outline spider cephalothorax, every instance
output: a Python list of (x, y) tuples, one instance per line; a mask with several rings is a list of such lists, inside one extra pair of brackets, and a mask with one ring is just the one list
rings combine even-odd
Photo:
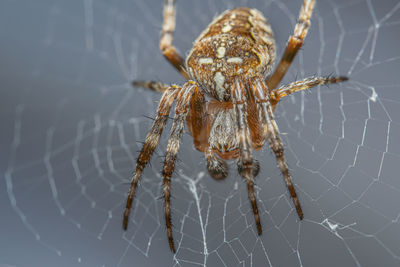
[[(162, 172), (163, 182), (164, 207), (170, 250), (175, 253), (172, 231), (170, 198), (171, 178), (173, 172), (185, 121), (192, 136), (196, 149), (205, 153), (209, 174), (216, 179), (222, 179), (228, 176), (228, 168), (225, 160), (236, 159), (238, 171), (247, 184), (249, 196), (257, 227), (258, 234), (263, 233), (254, 190), (254, 179), (260, 168), (258, 162), (252, 157), (252, 151), (262, 148), (267, 140), (275, 156), (294, 203), (299, 219), (304, 217), (284, 156), (284, 149), (273, 113), (277, 104), (281, 98), (292, 93), (319, 85), (344, 81), (347, 77), (311, 77), (277, 88), (302, 44), (310, 25), (310, 19), (314, 5), (314, 0), (305, 0), (301, 9), (298, 22), (295, 27), (294, 34), (290, 36), (284, 53), (276, 69), (272, 74), (275, 57), (275, 44), (271, 27), (259, 11), (244, 7), (228, 10), (215, 19), (197, 39), (185, 62), (172, 44), (175, 25), (175, 0), (164, 0), (164, 19), (160, 43), (160, 48), (164, 56), (188, 81), (182, 87), (175, 85), (171, 86), (152, 81), (133, 81), (134, 85), (151, 89), (163, 93), (154, 122), (137, 160), (136, 168), (132, 180), (124, 215), (123, 228), (127, 228), (129, 214), (139, 180), (157, 145), (169, 115), (172, 104), (176, 101), (175, 114)], [(205, 94), (212, 98), (207, 102)]]

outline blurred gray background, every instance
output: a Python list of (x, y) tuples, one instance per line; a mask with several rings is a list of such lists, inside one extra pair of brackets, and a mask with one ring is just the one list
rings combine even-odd
[[(300, 223), (274, 158), (267, 147), (255, 154), (262, 164), (256, 188), (264, 233), (261, 237), (257, 236), (246, 187), (231, 163), (231, 176), (224, 181), (214, 181), (207, 175), (203, 154), (193, 149), (191, 137), (184, 135), (172, 187), (173, 222), (177, 254), (171, 255), (167, 242), (161, 196), (161, 165), (168, 135), (166, 131), (138, 189), (128, 231), (122, 231), (122, 212), (137, 153), (151, 124), (160, 94), (130, 87), (132, 79), (151, 79), (181, 84), (185, 81), (164, 59), (158, 49), (162, 10), (162, 0), (140, 1), (135, 0), (27, 1), (0, 0), (0, 114), (1, 118), (0, 145), (0, 266), (400, 266), (400, 181), (397, 168), (400, 164), (400, 49), (400, 3), (396, 0), (353, 0), (317, 1), (310, 31), (303, 47), (285, 78), (286, 83), (312, 75), (347, 74), (352, 81), (343, 84), (320, 87), (285, 98), (277, 107), (276, 116), (286, 149), (286, 156), (306, 217)], [(179, 0), (175, 44), (182, 53), (187, 53), (193, 41), (216, 14), (236, 6), (249, 6), (261, 10), (269, 20), (275, 33), (279, 58), (295, 24), (302, 1), (276, 0), (213, 0)]]

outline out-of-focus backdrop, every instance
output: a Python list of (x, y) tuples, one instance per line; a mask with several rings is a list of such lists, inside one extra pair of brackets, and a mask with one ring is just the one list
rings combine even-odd
[[(128, 231), (121, 230), (122, 214), (130, 179), (141, 144), (152, 122), (160, 95), (130, 86), (132, 79), (150, 79), (181, 84), (185, 81), (163, 58), (157, 47), (162, 17), (162, 0), (140, 1), (136, 0), (24, 1), (2, 0), (0, 4), (0, 247), (0, 266), (400, 266), (400, 179), (399, 174), (400, 154), (400, 3), (396, 0), (317, 0), (310, 31), (300, 52), (285, 79), (286, 83), (312, 75), (348, 75), (351, 81), (342, 84), (320, 87), (285, 98), (277, 107), (276, 116), (286, 149), (286, 155), (305, 215), (304, 221), (299, 222), (274, 157), (267, 147), (255, 154), (262, 164), (256, 188), (264, 233), (257, 236), (246, 187), (236, 171), (235, 164), (230, 163), (231, 175), (224, 181), (216, 182), (207, 175), (203, 155), (193, 148), (191, 137), (185, 134), (172, 184), (173, 225), (177, 252), (174, 256), (169, 250), (163, 216), (160, 170), (169, 130), (166, 131), (138, 189)], [(296, 22), (302, 1), (272, 0), (178, 0), (175, 44), (183, 54), (187, 53), (193, 41), (218, 13), (236, 6), (247, 6), (259, 9), (269, 20), (276, 35), (278, 59)]]

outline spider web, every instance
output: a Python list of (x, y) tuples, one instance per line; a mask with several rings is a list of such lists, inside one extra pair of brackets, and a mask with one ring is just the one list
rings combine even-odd
[[(135, 199), (128, 232), (121, 229), (122, 215), (130, 178), (141, 143), (150, 127), (160, 95), (144, 90), (131, 88), (130, 81), (136, 78), (183, 84), (182, 78), (163, 58), (157, 47), (161, 23), (162, 1), (107, 1), (103, 0), (22, 2), (7, 0), (0, 2), (2, 82), (0, 171), (5, 175), (0, 181), (0, 266), (314, 266), (398, 266), (400, 262), (400, 181), (396, 171), (400, 161), (400, 86), (399, 69), (400, 3), (395, 0), (318, 1), (305, 44), (285, 78), (286, 83), (312, 75), (340, 74), (350, 76), (351, 82), (317, 88), (285, 98), (278, 106), (276, 115), (286, 150), (286, 156), (306, 217), (300, 223), (274, 158), (267, 148), (255, 154), (261, 165), (256, 188), (264, 235), (257, 236), (246, 187), (236, 171), (235, 164), (230, 164), (231, 175), (223, 182), (214, 181), (207, 174), (203, 155), (193, 149), (191, 137), (184, 135), (172, 184), (173, 227), (177, 254), (169, 252), (164, 223), (160, 172), (168, 134), (166, 130), (150, 166), (146, 169)], [(175, 44), (183, 53), (189, 50), (192, 42), (217, 13), (236, 6), (250, 6), (261, 10), (269, 20), (275, 32), (279, 58), (296, 22), (301, 1), (234, 0), (210, 1), (179, 0)]]

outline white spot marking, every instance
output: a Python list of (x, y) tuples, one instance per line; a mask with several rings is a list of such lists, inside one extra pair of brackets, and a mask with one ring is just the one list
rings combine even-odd
[(251, 15), (254, 16), (258, 16), (261, 14), (257, 11), (259, 10), (253, 9), (251, 9), (250, 12)]
[(243, 59), (239, 57), (231, 57), (233, 58), (230, 58), (226, 61), (229, 63), (236, 63), (241, 64), (243, 61)]
[(221, 46), (222, 47), (217, 48), (217, 57), (219, 58), (223, 58), (225, 55), (226, 50), (225, 47)]
[(376, 92), (374, 87), (370, 87), (370, 88), (372, 92), (372, 94), (369, 99), (373, 101), (374, 102), (376, 102), (378, 95)]
[(200, 58), (199, 60), (199, 64), (211, 64), (213, 63), (213, 59), (208, 57), (206, 58)]
[(214, 77), (214, 81), (216, 86), (215, 88), (217, 93), (220, 100), (223, 99), (225, 92), (224, 84), (225, 78), (222, 74), (221, 72), (216, 72), (216, 73)]
[(230, 24), (226, 24), (221, 30), (224, 34), (225, 33), (229, 32), (232, 28)]
[(191, 77), (194, 77), (194, 73), (192, 68), (189, 68), (189, 73)]

